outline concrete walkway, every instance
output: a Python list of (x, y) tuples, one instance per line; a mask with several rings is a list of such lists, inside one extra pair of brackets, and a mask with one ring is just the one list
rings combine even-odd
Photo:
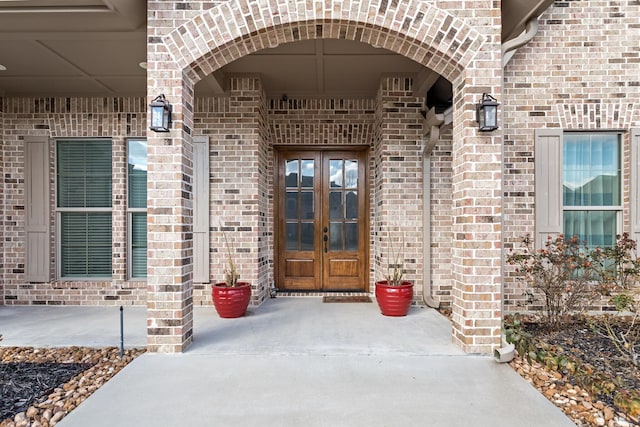
[[(451, 324), (434, 310), (414, 307), (406, 318), (390, 318), (380, 315), (375, 303), (326, 304), (319, 298), (279, 298), (250, 309), (245, 317), (238, 319), (219, 319), (211, 307), (196, 308), (194, 319), (194, 343), (185, 354), (146, 354), (135, 360), (58, 424), (62, 427), (109, 426), (477, 426), (574, 426), (572, 422), (507, 366), (495, 363), (490, 357), (464, 354), (451, 343)], [(72, 345), (115, 346), (119, 344), (119, 308), (67, 307), (0, 307), (0, 333), (5, 336), (0, 345), (65, 346)], [(145, 345), (145, 309), (125, 307), (125, 346)]]

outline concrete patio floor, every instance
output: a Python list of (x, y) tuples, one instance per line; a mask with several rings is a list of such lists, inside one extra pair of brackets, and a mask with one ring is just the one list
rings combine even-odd
[[(194, 311), (194, 344), (183, 354), (144, 354), (130, 364), (59, 423), (60, 427), (93, 426), (415, 426), (573, 426), (572, 422), (508, 366), (495, 363), (491, 357), (464, 354), (451, 343), (451, 324), (435, 310), (413, 306), (407, 317), (393, 318), (381, 316), (375, 303), (324, 303), (317, 297), (278, 297), (248, 311), (245, 317), (237, 319), (220, 319), (212, 307), (197, 307)], [(1, 346), (119, 346), (119, 307), (26, 307), (0, 306), (0, 332), (4, 337)], [(124, 307), (125, 347), (145, 346), (146, 309), (138, 307)]]

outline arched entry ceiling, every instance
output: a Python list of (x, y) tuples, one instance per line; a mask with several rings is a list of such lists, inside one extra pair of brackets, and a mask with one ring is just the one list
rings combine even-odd
[(387, 50), (356, 41), (329, 39), (316, 39), (283, 44), (275, 48), (264, 49), (239, 59), (225, 66), (218, 72), (210, 75), (196, 85), (196, 96), (220, 95), (224, 90), (224, 77), (236, 74), (253, 73), (260, 74), (265, 90), (270, 97), (289, 97), (328, 96), (356, 98), (369, 98), (374, 97), (378, 88), (381, 75), (388, 74), (403, 74), (418, 75), (430, 85), (434, 83), (438, 75), (407, 58)]
[[(146, 60), (146, 0), (0, 0), (0, 96), (144, 96), (146, 92), (145, 70), (138, 65)], [(274, 60), (276, 64), (261, 65), (262, 70), (273, 69), (280, 65), (279, 78), (266, 78), (267, 85), (276, 95), (283, 89), (279, 81), (293, 70), (284, 69), (296, 53), (302, 56), (297, 67), (310, 67), (315, 60), (315, 70), (308, 83), (314, 83), (312, 90), (332, 95), (337, 91), (344, 96), (355, 96), (365, 90), (370, 69), (384, 71), (393, 66), (395, 72), (409, 71), (414, 65), (405, 58), (398, 60), (394, 54), (367, 46), (327, 43), (325, 39), (318, 47), (314, 43), (286, 46), (265, 50), (236, 64), (229, 64), (225, 71), (231, 72), (236, 67), (254, 68), (253, 64), (266, 60)], [(541, 13), (551, 4), (553, 0), (503, 0), (503, 41), (517, 36), (528, 19)], [(348, 70), (337, 68), (332, 65), (338, 58), (346, 64), (362, 64), (360, 71), (354, 66)], [(300, 73), (290, 79), (293, 96), (299, 83)], [(215, 90), (215, 79), (200, 89), (204, 92)], [(306, 89), (300, 88), (300, 95)]]

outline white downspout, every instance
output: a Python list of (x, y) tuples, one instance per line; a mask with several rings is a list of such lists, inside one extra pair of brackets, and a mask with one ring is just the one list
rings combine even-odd
[[(526, 44), (534, 38), (538, 31), (539, 26), (537, 17), (527, 22), (525, 30), (520, 36), (508, 41), (502, 45), (502, 66), (504, 69), (515, 53), (516, 49)], [(509, 362), (514, 358), (515, 352), (515, 346), (506, 342), (506, 337), (503, 333), (501, 336), (501, 347), (494, 350), (494, 360), (499, 363), (505, 363)], [(502, 290), (501, 302), (502, 306), (501, 310), (504, 314), (504, 284)], [(500, 263), (504, 264), (504, 260)]]
[(435, 308), (439, 308), (440, 303), (434, 299), (431, 294), (431, 239), (430, 224), (431, 211), (430, 207), (431, 193), (430, 154), (440, 138), (440, 126), (444, 121), (444, 114), (435, 114), (435, 109), (431, 108), (425, 115), (425, 132), (424, 136), (426, 141), (422, 151), (423, 161), (423, 252), (423, 290), (422, 297), (423, 301), (428, 307)]

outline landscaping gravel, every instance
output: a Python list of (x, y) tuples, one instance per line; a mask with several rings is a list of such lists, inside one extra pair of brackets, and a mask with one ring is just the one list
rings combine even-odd
[[(595, 332), (589, 323), (589, 318), (576, 318), (562, 325), (561, 329), (556, 331), (548, 329), (536, 322), (527, 322), (525, 328), (537, 342), (544, 344), (556, 354), (565, 356), (582, 364), (581, 374), (591, 379), (598, 378), (592, 390), (585, 390), (584, 386), (580, 387), (576, 377), (565, 369), (553, 370), (534, 361), (530, 364), (525, 358), (517, 357), (511, 364), (514, 369), (552, 402), (570, 416), (578, 426), (604, 426), (613, 427), (640, 426), (640, 402), (637, 397), (626, 402), (628, 407), (620, 407), (621, 399), (615, 398), (631, 392), (637, 394), (640, 390), (640, 370), (618, 352), (608, 338)], [(624, 320), (620, 319), (618, 326), (624, 326)], [(597, 386), (606, 383), (604, 387)]]
[(118, 348), (105, 348), (99, 349), (79, 347), (59, 348), (0, 347), (0, 388), (2, 399), (0, 399), (0, 427), (46, 427), (53, 426), (129, 363), (146, 350), (139, 349), (127, 349), (121, 359)]

